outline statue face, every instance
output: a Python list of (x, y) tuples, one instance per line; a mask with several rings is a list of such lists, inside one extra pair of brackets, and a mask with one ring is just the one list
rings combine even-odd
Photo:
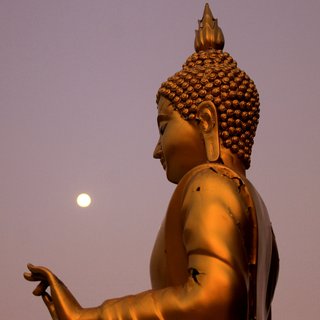
[(194, 121), (185, 121), (178, 112), (174, 110), (169, 100), (161, 96), (158, 105), (158, 124), (160, 136), (154, 152), (154, 158), (160, 159), (161, 162), (166, 172), (168, 180), (174, 183), (178, 183), (185, 174), (194, 167), (207, 161), (204, 142), (198, 124)]

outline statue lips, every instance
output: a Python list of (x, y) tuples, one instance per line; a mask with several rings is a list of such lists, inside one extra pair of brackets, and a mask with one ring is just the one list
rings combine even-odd
[(163, 157), (162, 159), (161, 157), (160, 161), (162, 165), (164, 170), (166, 170), (166, 163)]

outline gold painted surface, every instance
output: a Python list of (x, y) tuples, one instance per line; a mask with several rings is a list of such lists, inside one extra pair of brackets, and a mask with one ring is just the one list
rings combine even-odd
[(196, 35), (194, 44), (196, 52), (204, 50), (213, 49), (222, 50), (224, 46), (224, 36), (222, 31), (218, 25), (218, 20), (214, 18), (208, 4), (206, 3), (202, 19), (198, 21), (199, 29), (195, 31)]
[(29, 272), (24, 275), (27, 280), (40, 282), (34, 291), (35, 296), (41, 296), (53, 319), (65, 320), (122, 319), (191, 319), (248, 320), (271, 320), (271, 303), (277, 279), (278, 269), (278, 253), (267, 210), (260, 196), (245, 176), (245, 169), (249, 167), (254, 134), (257, 126), (259, 101), (254, 84), (236, 65), (232, 58), (211, 44), (216, 42), (221, 45), (222, 33), (206, 4), (203, 18), (199, 23), (199, 30), (196, 34), (196, 44), (197, 56), (191, 56), (183, 70), (163, 84), (158, 93), (158, 123), (160, 136), (154, 152), (154, 157), (160, 159), (169, 181), (177, 184), (152, 252), (150, 267), (152, 290), (130, 296), (108, 300), (96, 308), (82, 308), (69, 290), (49, 269), (28, 264)]

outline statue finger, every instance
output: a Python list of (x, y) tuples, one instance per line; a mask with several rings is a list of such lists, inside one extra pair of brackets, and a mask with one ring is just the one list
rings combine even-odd
[(30, 281), (34, 281), (31, 273), (27, 272), (24, 272), (23, 275), (26, 280)]
[(42, 296), (42, 298), (49, 311), (50, 314), (53, 320), (59, 320), (51, 297), (47, 292), (44, 292)]
[(31, 281), (41, 281), (46, 279), (46, 277), (42, 276), (44, 275), (29, 273), (30, 272), (25, 272), (23, 275), (26, 280)]
[(47, 288), (48, 288), (49, 284), (46, 280), (44, 280), (40, 282), (34, 290), (33, 293), (36, 296), (40, 296), (44, 295)]
[(29, 263), (28, 262), (27, 267), (32, 273), (36, 273), (45, 274), (49, 272), (50, 271), (46, 268), (41, 266), (34, 266), (33, 264)]
[(40, 266), (35, 266), (30, 263), (28, 263), (27, 266), (29, 270), (30, 270), (33, 275), (41, 275), (46, 278), (48, 278), (53, 275), (51, 271), (48, 268)]

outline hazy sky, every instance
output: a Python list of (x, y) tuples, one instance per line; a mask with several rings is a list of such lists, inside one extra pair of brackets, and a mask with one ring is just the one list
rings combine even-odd
[[(178, 70), (193, 51), (194, 31), (202, 14), (205, 1), (185, 0), (124, 0), (120, 1), (96, 0), (0, 0), (0, 147), (0, 181), (0, 271), (0, 319), (50, 319), (41, 299), (32, 296), (33, 285), (23, 280), (26, 262), (49, 266), (68, 286), (84, 306), (99, 305), (104, 299), (135, 293), (149, 288), (149, 257), (159, 225), (163, 217), (174, 186), (168, 182), (159, 162), (151, 158), (157, 138), (155, 95), (161, 83)], [(261, 104), (261, 120), (254, 146), (252, 164), (248, 176), (260, 192), (268, 207), (277, 238), (281, 261), (280, 277), (273, 305), (273, 320), (315, 319), (319, 316), (320, 276), (319, 196), (320, 122), (320, 84), (319, 0), (219, 0), (209, 2), (224, 32), (226, 43), (225, 49), (254, 80), (260, 92)], [(93, 196), (93, 204), (87, 209), (78, 208), (74, 200), (79, 192), (87, 192)]]

